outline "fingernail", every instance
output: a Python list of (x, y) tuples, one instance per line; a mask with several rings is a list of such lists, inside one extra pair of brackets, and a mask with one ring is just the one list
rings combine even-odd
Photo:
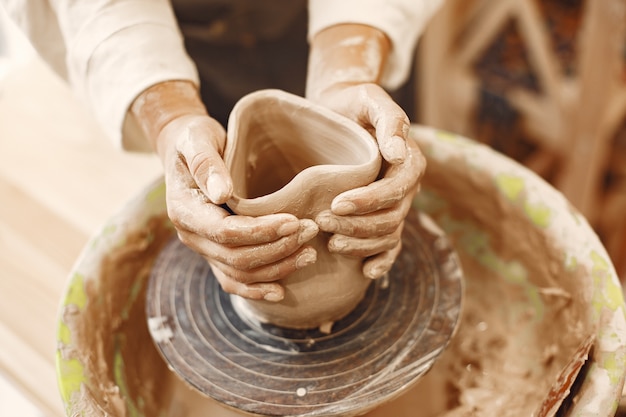
[(310, 240), (318, 234), (319, 228), (315, 222), (309, 219), (304, 219), (300, 221), (300, 232), (298, 239), (298, 243), (301, 244)]
[(275, 292), (269, 292), (264, 294), (264, 300), (272, 302), (277, 302), (282, 300), (283, 299), (283, 295), (281, 293)]
[(329, 240), (329, 248), (336, 251), (345, 249), (348, 246), (348, 242), (344, 239), (340, 237), (336, 236), (335, 236)]
[(232, 192), (232, 188), (229, 183), (225, 182), (220, 176), (216, 175), (209, 175), (207, 182), (207, 193), (210, 200), (215, 204), (223, 204), (229, 199)]
[(313, 263), (317, 260), (317, 252), (312, 248), (307, 248), (298, 255), (296, 259), (296, 268), (299, 269), (304, 268), (304, 267)]
[(322, 230), (327, 231), (332, 231), (337, 230), (339, 226), (339, 222), (329, 213), (325, 214), (321, 214), (317, 216), (315, 221)]
[(335, 214), (340, 215), (348, 215), (354, 213), (356, 210), (356, 206), (351, 202), (346, 201), (342, 201), (340, 202), (332, 205), (332, 210)]
[(385, 157), (388, 162), (394, 164), (401, 163), (406, 157), (407, 150), (405, 140), (398, 136), (393, 136), (387, 143), (387, 145), (381, 151)]
[(278, 228), (277, 232), (279, 236), (286, 236), (290, 235), (294, 233), (298, 230), (300, 226), (299, 222), (294, 220), (295, 221), (287, 221), (289, 222), (283, 224)]

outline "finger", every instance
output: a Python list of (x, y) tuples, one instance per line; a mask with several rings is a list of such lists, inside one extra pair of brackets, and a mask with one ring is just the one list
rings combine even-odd
[(366, 186), (347, 191), (334, 198), (331, 204), (331, 209), (334, 214), (342, 216), (357, 214), (365, 214), (391, 207), (409, 195), (416, 192), (418, 183), (425, 167), (425, 160), (418, 149), (417, 152), (412, 151), (402, 164), (389, 166), (383, 178)]
[(214, 230), (212, 229), (230, 214), (222, 208), (208, 202), (207, 197), (197, 187), (194, 180), (189, 172), (186, 164), (181, 156), (175, 155), (167, 162), (165, 177), (167, 210), (168, 216), (177, 230), (183, 230), (198, 234), (203, 234), (203, 230)]
[[(231, 215), (219, 206), (209, 203), (195, 211), (189, 216), (179, 216), (189, 220), (184, 222), (179, 221), (176, 223), (180, 228), (189, 231), (203, 239), (207, 239), (218, 244), (230, 247), (236, 247), (267, 244), (288, 236), (302, 235), (310, 230), (312, 226), (302, 225), (303, 221), (291, 215), (283, 213), (257, 217)], [(191, 206), (186, 207), (191, 212)]]
[(327, 210), (320, 212), (315, 220), (321, 230), (325, 232), (361, 238), (376, 237), (392, 233), (405, 218), (412, 205), (412, 198), (404, 198), (400, 203), (389, 209), (380, 210), (366, 215), (342, 216), (338, 216)]
[(264, 216), (255, 217), (236, 215), (226, 217), (213, 232), (205, 235), (207, 237), (219, 243), (229, 246), (237, 246), (261, 244), (271, 242), (281, 238), (299, 233), (309, 232), (311, 228), (310, 221), (305, 222), (290, 214), (284, 213), (277, 213)]
[(390, 250), (380, 253), (365, 261), (363, 267), (363, 272), (365, 276), (371, 279), (377, 279), (383, 276), (390, 271), (394, 263), (401, 251), (402, 243), (400, 240), (395, 247)]
[(212, 204), (200, 190), (192, 187), (194, 183), (183, 162), (178, 160), (175, 175), (166, 176), (168, 209), (168, 215), (178, 230), (184, 230), (218, 243), (231, 246), (260, 244), (273, 241), (285, 236), (298, 232), (301, 226), (298, 218), (292, 215), (283, 213), (257, 217), (234, 216), (219, 206)]
[(394, 232), (383, 236), (367, 238), (357, 238), (349, 236), (335, 234), (329, 239), (328, 248), (330, 252), (351, 256), (360, 257), (367, 257), (375, 255), (381, 252), (390, 250), (396, 246), (401, 237), (401, 233), (403, 224), (400, 224)]
[(391, 164), (398, 164), (403, 162), (408, 154), (406, 142), (410, 125), (407, 117), (401, 109), (396, 106), (400, 113), (393, 112), (389, 111), (388, 114), (380, 115), (374, 126), (376, 139), (382, 156), (385, 160)]
[(301, 248), (293, 254), (274, 263), (250, 270), (239, 270), (229, 265), (212, 261), (214, 263), (219, 265), (219, 269), (227, 276), (231, 279), (244, 284), (249, 284), (263, 282), (272, 282), (285, 278), (290, 274), (309, 265), (314, 263), (317, 259), (317, 253), (315, 249), (308, 246)]
[(207, 118), (199, 122), (193, 122), (185, 128), (178, 143), (178, 151), (184, 159), (189, 171), (195, 182), (205, 195), (215, 204), (223, 204), (231, 197), (233, 190), (232, 180), (222, 158), (221, 154), (225, 140), (225, 131), (216, 120)]
[(404, 161), (408, 154), (406, 142), (410, 126), (409, 118), (399, 105), (383, 90), (377, 86), (370, 86), (370, 94), (372, 97), (372, 104), (367, 107), (367, 116), (375, 131), (375, 136), (378, 143), (381, 154), (386, 161), (392, 164), (398, 164)]
[[(416, 184), (409, 177), (408, 173), (404, 172), (396, 166), (391, 166), (383, 179), (374, 182), (366, 186), (350, 190), (343, 193), (334, 198), (331, 204), (331, 211), (335, 214), (340, 216), (357, 215), (365, 214), (391, 207), (401, 201), (405, 196), (410, 188)], [(407, 179), (411, 181), (407, 183)]]
[(301, 228), (298, 232), (271, 242), (261, 244), (243, 245), (231, 247), (220, 244), (193, 233), (183, 230), (179, 230), (179, 238), (186, 245), (208, 258), (215, 260), (239, 270), (249, 270), (274, 263), (292, 254), (306, 242), (312, 239), (319, 231), (317, 225), (311, 220), (305, 219), (301, 221)]
[(216, 278), (225, 292), (243, 297), (248, 299), (259, 300), (263, 300), (277, 302), (284, 298), (284, 288), (279, 284), (275, 282), (246, 284), (237, 281), (228, 277), (215, 263), (211, 263), (212, 270)]

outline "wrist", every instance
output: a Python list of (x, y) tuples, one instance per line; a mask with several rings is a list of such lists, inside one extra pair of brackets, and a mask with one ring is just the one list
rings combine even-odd
[(145, 90), (135, 99), (130, 108), (131, 113), (137, 121), (154, 150), (158, 150), (157, 141), (163, 128), (172, 121), (183, 116), (195, 115), (206, 116), (207, 112), (202, 102), (196, 85), (188, 81), (167, 81), (152, 86)]
[(390, 49), (390, 41), (384, 33), (371, 26), (356, 24), (343, 24), (330, 27), (316, 34), (311, 43), (307, 80), (306, 96), (311, 99), (316, 100), (325, 92), (339, 86), (346, 86), (367, 83), (373, 83), (378, 84), (382, 76), (382, 72)]

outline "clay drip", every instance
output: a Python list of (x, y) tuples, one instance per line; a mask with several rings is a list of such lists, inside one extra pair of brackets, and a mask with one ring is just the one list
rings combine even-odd
[[(225, 160), (233, 178), (234, 196), (227, 204), (237, 214), (256, 216), (277, 213), (289, 213), (301, 218), (313, 219), (323, 210), (329, 209), (333, 198), (345, 191), (369, 184), (376, 179), (380, 169), (381, 159), (376, 143), (369, 133), (355, 123), (299, 97), (275, 90), (265, 90), (245, 96), (234, 108), (230, 116)], [(329, 253), (327, 247), (329, 235), (321, 232), (309, 243), (317, 252), (317, 262), (291, 274), (280, 283), (285, 286), (285, 298), (280, 302), (239, 300), (234, 303), (243, 314), (250, 314), (257, 320), (289, 328), (314, 328), (343, 318), (361, 301), (370, 282), (362, 273), (362, 259)]]

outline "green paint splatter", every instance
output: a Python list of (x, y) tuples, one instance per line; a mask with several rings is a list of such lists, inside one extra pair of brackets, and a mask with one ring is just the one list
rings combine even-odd
[(440, 130), (436, 130), (436, 137), (440, 140), (444, 141), (455, 142), (459, 140), (459, 136), (453, 133), (446, 131)]
[(128, 412), (128, 417), (145, 417), (140, 408), (145, 401), (140, 397), (138, 398), (136, 404), (132, 397), (126, 381), (126, 367), (122, 353), (123, 348), (126, 343), (126, 336), (120, 332), (115, 335), (115, 347), (113, 353), (113, 377), (120, 390), (120, 394), (126, 403), (126, 409)]
[(523, 178), (505, 174), (499, 174), (495, 180), (497, 186), (510, 201), (517, 203), (523, 203), (523, 209), (528, 218), (538, 227), (545, 228), (550, 224), (552, 212), (548, 206), (540, 203), (534, 204), (529, 203), (524, 197), (525, 182)]
[(84, 276), (79, 273), (75, 273), (72, 278), (70, 284), (69, 288), (64, 301), (64, 306), (72, 305), (76, 305), (80, 310), (84, 308), (87, 302), (87, 295), (84, 288)]
[(539, 227), (544, 228), (548, 227), (550, 225), (552, 212), (550, 208), (543, 204), (531, 204), (527, 202), (524, 205), (524, 210), (527, 215), (534, 224)]
[(125, 372), (125, 366), (122, 354), (122, 348), (125, 343), (125, 336), (122, 334), (116, 334), (115, 338), (114, 361), (113, 370), (115, 382), (119, 388), (121, 396), (125, 399), (125, 401), (128, 413), (128, 417), (144, 417), (144, 416), (133, 401), (126, 381)]
[(129, 318), (131, 308), (132, 308), (141, 292), (145, 278), (145, 275), (133, 281), (131, 287), (129, 297), (124, 306), (121, 313), (121, 318), (125, 320)]
[(103, 229), (100, 235), (103, 236), (109, 236), (113, 234), (117, 231), (118, 226), (115, 224), (107, 224)]
[(620, 308), (624, 309), (624, 302), (622, 288), (618, 285), (616, 281), (611, 278), (610, 271), (610, 262), (605, 258), (595, 251), (592, 251), (590, 256), (593, 263), (592, 270), (592, 275), (594, 282), (594, 288), (602, 290), (596, 292), (597, 296), (594, 297), (593, 304), (595, 311), (599, 314), (604, 307), (609, 308), (612, 312)]
[(525, 186), (525, 183), (523, 179), (519, 177), (503, 174), (501, 174), (496, 177), (496, 183), (498, 187), (505, 195), (508, 199), (512, 201), (516, 201), (521, 196)]
[(102, 243), (104, 241), (115, 233), (118, 229), (118, 224), (112, 223), (104, 226), (100, 233), (96, 237), (91, 240), (90, 246), (92, 250), (96, 250)]
[(500, 257), (496, 251), (492, 248), (489, 236), (483, 231), (479, 229), (474, 225), (453, 220), (450, 216), (444, 215), (439, 219), (441, 227), (448, 233), (456, 235), (458, 244), (462, 247), (464, 251), (482, 265), (487, 268), (493, 271), (506, 281), (520, 286), (524, 292), (530, 304), (533, 308), (535, 312), (535, 320), (541, 320), (545, 311), (545, 306), (539, 293), (538, 288), (529, 281), (527, 275), (527, 271), (522, 263), (515, 260), (510, 261), (506, 261)]
[(605, 357), (602, 363), (602, 367), (607, 370), (607, 374), (612, 385), (615, 386), (620, 382), (623, 377), (624, 359), (624, 355), (620, 354), (617, 352), (611, 352), (609, 353), (605, 353)]
[(624, 307), (624, 301), (623, 297), (622, 288), (616, 283), (612, 280), (607, 280), (605, 291), (605, 295), (608, 307), (613, 311)]
[[(80, 361), (74, 358), (70, 359), (64, 359), (59, 349), (56, 353), (56, 363), (58, 384), (64, 404), (68, 407), (73, 393), (80, 391), (81, 385), (87, 381), (84, 372), (84, 367)], [(63, 302), (65, 306), (75, 305), (79, 310), (84, 308), (87, 302), (87, 295), (84, 288), (84, 276), (79, 273), (75, 273), (72, 278), (65, 298)], [(59, 343), (66, 346), (71, 344), (71, 330), (64, 322), (60, 321), (57, 330), (57, 339)]]
[(56, 351), (56, 363), (58, 384), (64, 404), (68, 407), (73, 393), (80, 391), (81, 385), (87, 382), (84, 372), (84, 367), (78, 359), (63, 359), (60, 349)]
[(69, 328), (64, 322), (60, 322), (58, 326), (57, 333), (57, 339), (61, 344), (66, 345), (70, 345), (71, 343), (71, 332)]
[(594, 250), (594, 251), (591, 252), (591, 258), (593, 262), (593, 271), (600, 271), (609, 273), (608, 272), (610, 263), (603, 257)]

